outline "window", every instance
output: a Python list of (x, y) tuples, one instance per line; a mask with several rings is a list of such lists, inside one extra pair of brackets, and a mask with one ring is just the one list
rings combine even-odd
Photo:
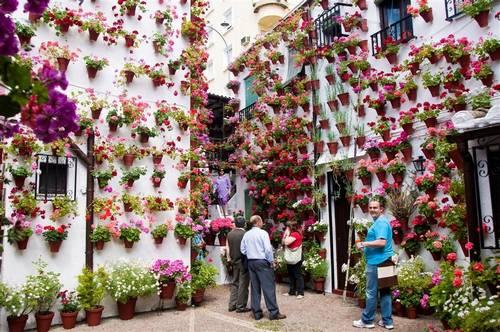
[(411, 3), (407, 0), (386, 0), (380, 3), (381, 28), (383, 29), (400, 20), (407, 16), (407, 7)]
[(315, 23), (316, 30), (317, 36), (316, 42), (318, 47), (329, 45), (333, 43), (335, 37), (345, 36), (342, 32), (341, 25), (337, 21), (337, 17), (341, 15), (341, 8), (342, 4), (336, 4), (331, 8), (324, 12), (316, 18)]
[(50, 155), (39, 154), (37, 157), (38, 172), (36, 178), (36, 198), (39, 200), (49, 200), (57, 196), (63, 196), (67, 195), (74, 198), (75, 197), (76, 175), (76, 161), (75, 157), (61, 157)]
[(254, 92), (253, 88), (254, 76), (250, 76), (244, 79), (245, 87), (245, 107), (247, 107), (254, 103), (258, 100), (258, 95)]
[(206, 76), (208, 80), (212, 80), (214, 77), (214, 72), (213, 61), (211, 60), (207, 63), (206, 72)]
[(232, 26), (232, 8), (230, 8), (224, 12), (223, 17), (223, 22), (230, 24), (226, 27), (226, 30), (229, 30)]
[(227, 48), (226, 47), (224, 51), (225, 55), (225, 67), (229, 66), (230, 62), (231, 64), (232, 54), (232, 45), (228, 45)]

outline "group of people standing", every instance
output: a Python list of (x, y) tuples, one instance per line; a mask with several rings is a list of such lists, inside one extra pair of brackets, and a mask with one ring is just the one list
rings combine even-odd
[[(253, 317), (259, 321), (263, 316), (261, 305), (261, 294), (263, 294), (268, 311), (270, 320), (283, 319), (287, 317), (280, 312), (277, 301), (274, 273), (275, 264), (273, 250), (268, 232), (262, 229), (264, 222), (260, 216), (254, 214), (249, 221), (250, 230), (246, 231), (246, 220), (242, 217), (237, 217), (235, 221), (235, 228), (228, 234), (227, 249), (227, 256), (233, 267), (233, 277), (229, 302), (229, 311), (244, 312), (252, 311)], [(369, 212), (374, 221), (367, 234), (366, 241), (357, 243), (358, 248), (364, 250), (367, 263), (366, 272), (367, 285), (366, 290), (366, 307), (363, 312), (360, 320), (353, 321), (353, 326), (360, 328), (375, 328), (374, 324), (379, 292), (382, 319), (377, 324), (387, 329), (393, 329), (391, 293), (389, 288), (379, 289), (377, 269), (380, 265), (390, 261), (394, 253), (392, 246), (392, 230), (387, 218), (383, 215), (384, 209), (383, 203), (377, 200), (371, 200), (369, 204)], [(301, 269), (302, 265), (302, 227), (296, 222), (291, 220), (287, 224), (282, 240), (285, 252), (284, 257), (287, 264), (288, 276), (290, 281), (287, 296), (295, 296), (299, 299), (304, 298), (304, 280)], [(247, 308), (249, 283), (251, 287), (251, 307)]]

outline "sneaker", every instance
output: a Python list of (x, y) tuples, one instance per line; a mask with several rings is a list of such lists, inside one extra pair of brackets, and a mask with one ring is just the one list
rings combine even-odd
[(269, 319), (272, 320), (277, 320), (286, 319), (287, 317), (286, 315), (279, 313), (274, 316), (270, 316)]
[(300, 299), (304, 298), (304, 295), (296, 295), (298, 296), (295, 298)]
[(281, 295), (285, 296), (287, 296), (291, 295), (287, 292), (288, 293), (284, 293)]
[(360, 328), (364, 328), (371, 329), (375, 327), (376, 326), (372, 323), (369, 324), (365, 323), (361, 320), (356, 320), (358, 321), (353, 321), (352, 324), (355, 327)]
[(391, 325), (385, 325), (383, 322), (383, 320), (379, 320), (378, 323), (378, 325), (387, 329), (390, 330), (394, 329), (394, 327), (391, 323)]

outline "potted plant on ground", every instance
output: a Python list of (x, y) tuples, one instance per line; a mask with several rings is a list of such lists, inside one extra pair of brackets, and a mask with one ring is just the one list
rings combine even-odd
[(157, 225), (151, 232), (151, 234), (155, 242), (155, 244), (160, 244), (164, 241), (162, 240), (167, 237), (168, 231), (168, 225), (164, 224), (159, 224), (161, 225)]
[(43, 231), (42, 234), (44, 239), (49, 245), (51, 252), (55, 253), (59, 251), (62, 241), (66, 239), (68, 234), (67, 230), (68, 226), (63, 224), (56, 228), (53, 226), (48, 225), (43, 227)]
[(217, 269), (214, 265), (207, 262), (203, 260), (196, 260), (192, 265), (190, 272), (192, 277), (191, 282), (191, 286), (193, 291), (192, 300), (195, 305), (200, 305), (204, 298), (205, 289), (211, 287), (215, 287), (216, 285), (215, 279), (218, 273)]
[(182, 311), (186, 310), (187, 306), (187, 304), (191, 298), (192, 293), (193, 291), (191, 285), (189, 281), (186, 281), (182, 283), (177, 288), (177, 292), (175, 298), (176, 308), (178, 311)]
[(93, 56), (84, 56), (84, 61), (86, 65), (88, 76), (88, 77), (92, 79), (96, 77), (97, 72), (101, 70), (109, 64), (108, 60), (104, 58), (100, 58)]
[(104, 246), (105, 243), (110, 241), (111, 239), (111, 234), (110, 230), (106, 227), (102, 225), (98, 225), (98, 226), (94, 228), (91, 235), (90, 234), (90, 239), (95, 245), (96, 250), (101, 250), (105, 247)]
[(120, 225), (120, 234), (119, 239), (123, 240), (124, 242), (125, 248), (129, 249), (133, 247), (134, 243), (139, 241), (140, 239), (141, 230), (134, 225), (125, 222)]
[(325, 279), (328, 273), (328, 263), (327, 261), (320, 258), (319, 260), (310, 270), (311, 277), (313, 281), (314, 287), (313, 285), (314, 290), (318, 293), (320, 293), (324, 292), (324, 287)]
[(139, 180), (141, 176), (146, 174), (146, 168), (143, 166), (139, 167), (134, 167), (128, 170), (123, 170), (123, 174), (120, 180), (120, 184), (127, 184), (128, 187), (132, 187), (135, 181)]
[(399, 296), (398, 298), (401, 303), (406, 309), (407, 317), (411, 319), (415, 319), (417, 314), (416, 310), (420, 303), (420, 300), (424, 292), (428, 288), (431, 283), (431, 274), (424, 272), (424, 264), (421, 257), (415, 257), (403, 262), (399, 268), (398, 275), (398, 286)]
[(134, 317), (136, 301), (138, 297), (152, 294), (157, 291), (157, 286), (155, 276), (150, 272), (148, 268), (136, 262), (130, 262), (123, 260), (112, 264), (106, 267), (107, 279), (105, 284), (106, 290), (111, 297), (117, 302), (119, 318), (122, 320), (128, 320)]
[(85, 310), (86, 314), (86, 321), (88, 326), (96, 326), (100, 324), (102, 312), (104, 308), (101, 304), (105, 296), (106, 292), (105, 286), (107, 278), (106, 272), (103, 267), (100, 267), (94, 271), (87, 268), (84, 268), (77, 278), (78, 280), (78, 284), (76, 290), (81, 308)]
[(57, 196), (52, 200), (53, 212), (50, 217), (51, 220), (55, 221), (59, 219), (63, 218), (67, 216), (71, 216), (75, 217), (78, 215), (77, 208), (78, 207), (77, 202), (70, 197), (66, 195), (62, 196)]
[(37, 330), (41, 332), (45, 332), (49, 330), (55, 313), (50, 310), (56, 301), (59, 292), (62, 286), (60, 279), (60, 274), (58, 273), (47, 270), (47, 263), (39, 259), (39, 260), (33, 263), (36, 269), (36, 274), (28, 275), (24, 284), (25, 294), (28, 294), (27, 301), (28, 307), (32, 308), (35, 312), (35, 316), (37, 325)]
[(158, 281), (159, 285), (160, 291), (159, 295), (161, 299), (169, 299), (173, 298), (176, 284), (180, 284), (191, 279), (191, 277), (188, 271), (188, 267), (184, 265), (183, 261), (179, 260), (157, 259), (150, 268), (150, 270), (155, 276)]
[(71, 329), (75, 327), (78, 314), (80, 308), (80, 304), (79, 304), (77, 295), (75, 291), (69, 292), (68, 290), (64, 290), (57, 295), (57, 297), (60, 301), (62, 305), (59, 310), (63, 327), (65, 329)]
[(99, 188), (102, 188), (106, 187), (111, 179), (112, 178), (117, 175), (117, 173), (113, 166), (110, 166), (110, 168), (103, 170), (95, 170), (90, 174), (97, 179)]
[(28, 294), (26, 293), (27, 289), (22, 285), (16, 288), (10, 287), (5, 284), (0, 282), (0, 307), (5, 308), (8, 324), (9, 332), (21, 332), (25, 330), (26, 323), (28, 319), (28, 315), (32, 308), (28, 307)]

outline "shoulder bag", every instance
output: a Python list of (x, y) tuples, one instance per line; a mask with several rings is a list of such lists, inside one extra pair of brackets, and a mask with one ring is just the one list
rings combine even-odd
[(285, 246), (284, 255), (284, 259), (287, 264), (293, 265), (299, 263), (302, 258), (302, 245), (296, 248), (292, 249), (291, 249), (287, 246)]
[(395, 286), (398, 284), (396, 266), (390, 259), (378, 265), (377, 269), (378, 281), (378, 288), (387, 288)]

